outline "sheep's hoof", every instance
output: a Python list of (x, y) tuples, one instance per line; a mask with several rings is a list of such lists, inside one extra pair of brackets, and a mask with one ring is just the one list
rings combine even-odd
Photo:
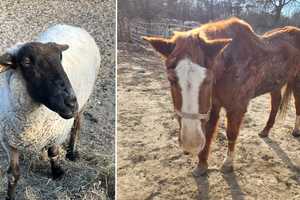
[(192, 171), (194, 172), (192, 172), (194, 176), (198, 177), (199, 176), (203, 176), (207, 175), (208, 170), (208, 166), (206, 165), (199, 165)]
[(231, 173), (235, 170), (234, 169), (233, 165), (229, 165), (223, 164), (222, 168), (221, 166), (221, 171), (224, 173)]
[(269, 133), (269, 131), (264, 130), (262, 131), (258, 134), (261, 138), (263, 138), (268, 137)]
[(298, 129), (294, 129), (292, 133), (293, 136), (295, 137), (299, 137), (300, 135), (300, 131)]
[(75, 161), (79, 160), (80, 156), (79, 157), (79, 152), (77, 151), (72, 151), (74, 152), (69, 152), (66, 154), (66, 158), (71, 161)]
[(54, 180), (57, 180), (62, 178), (65, 173), (65, 171), (59, 166), (58, 166), (52, 169), (52, 176)]

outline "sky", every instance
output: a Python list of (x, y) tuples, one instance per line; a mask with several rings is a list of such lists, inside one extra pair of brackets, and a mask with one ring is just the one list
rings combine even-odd
[[(285, 9), (282, 10), (282, 14), (286, 16), (292, 16), (295, 11), (300, 10), (300, 0), (296, 0), (296, 2), (292, 2), (283, 8)], [(195, 7), (196, 5), (198, 0), (192, 0), (194, 4)], [(183, 0), (177, 0), (179, 2)], [(247, 4), (247, 0), (246, 1), (245, 3)], [(252, 1), (254, 0), (250, 0)]]
[(285, 7), (284, 8), (282, 12), (282, 14), (286, 16), (290, 16), (293, 15), (294, 12), (298, 10), (300, 10), (300, 2), (293, 2), (291, 3)]

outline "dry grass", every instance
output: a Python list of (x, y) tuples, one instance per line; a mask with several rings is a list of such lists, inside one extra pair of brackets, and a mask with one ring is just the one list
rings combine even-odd
[[(84, 1), (79, 0), (65, 1), (40, 0), (18, 1), (10, 0), (0, 2), (0, 34), (1, 38), (0, 43), (2, 49), (9, 47), (17, 42), (30, 41), (39, 33), (51, 25), (61, 23), (76, 25), (85, 28), (95, 39), (100, 49), (101, 57), (101, 67), (93, 94), (88, 103), (82, 118), (82, 125), (79, 150), (81, 157), (79, 161), (73, 162), (64, 159), (65, 151), (61, 151), (62, 165), (66, 171), (66, 175), (60, 180), (54, 182), (49, 175), (50, 171), (49, 162), (37, 158), (36, 155), (29, 156), (22, 155), (21, 164), (21, 171), (22, 175), (17, 188), (17, 199), (27, 200), (42, 199), (101, 199), (105, 200), (114, 198), (114, 116), (115, 100), (114, 89), (115, 65), (114, 61), (115, 11), (115, 0), (94, 0)], [(0, 200), (5, 197), (7, 182), (4, 172), (7, 166), (4, 152), (0, 149)]]

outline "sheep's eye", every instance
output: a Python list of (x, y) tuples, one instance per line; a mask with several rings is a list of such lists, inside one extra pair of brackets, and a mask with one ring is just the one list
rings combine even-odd
[(22, 62), (22, 64), (26, 67), (30, 67), (31, 63), (31, 62), (30, 58), (26, 57), (25, 57)]
[(60, 62), (62, 59), (62, 53), (60, 53)]

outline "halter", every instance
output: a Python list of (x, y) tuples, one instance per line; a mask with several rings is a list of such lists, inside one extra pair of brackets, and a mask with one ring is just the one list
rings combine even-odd
[(209, 112), (204, 114), (198, 113), (190, 113), (182, 112), (176, 109), (175, 108), (175, 112), (179, 117), (187, 119), (200, 120), (208, 120), (209, 116)]

